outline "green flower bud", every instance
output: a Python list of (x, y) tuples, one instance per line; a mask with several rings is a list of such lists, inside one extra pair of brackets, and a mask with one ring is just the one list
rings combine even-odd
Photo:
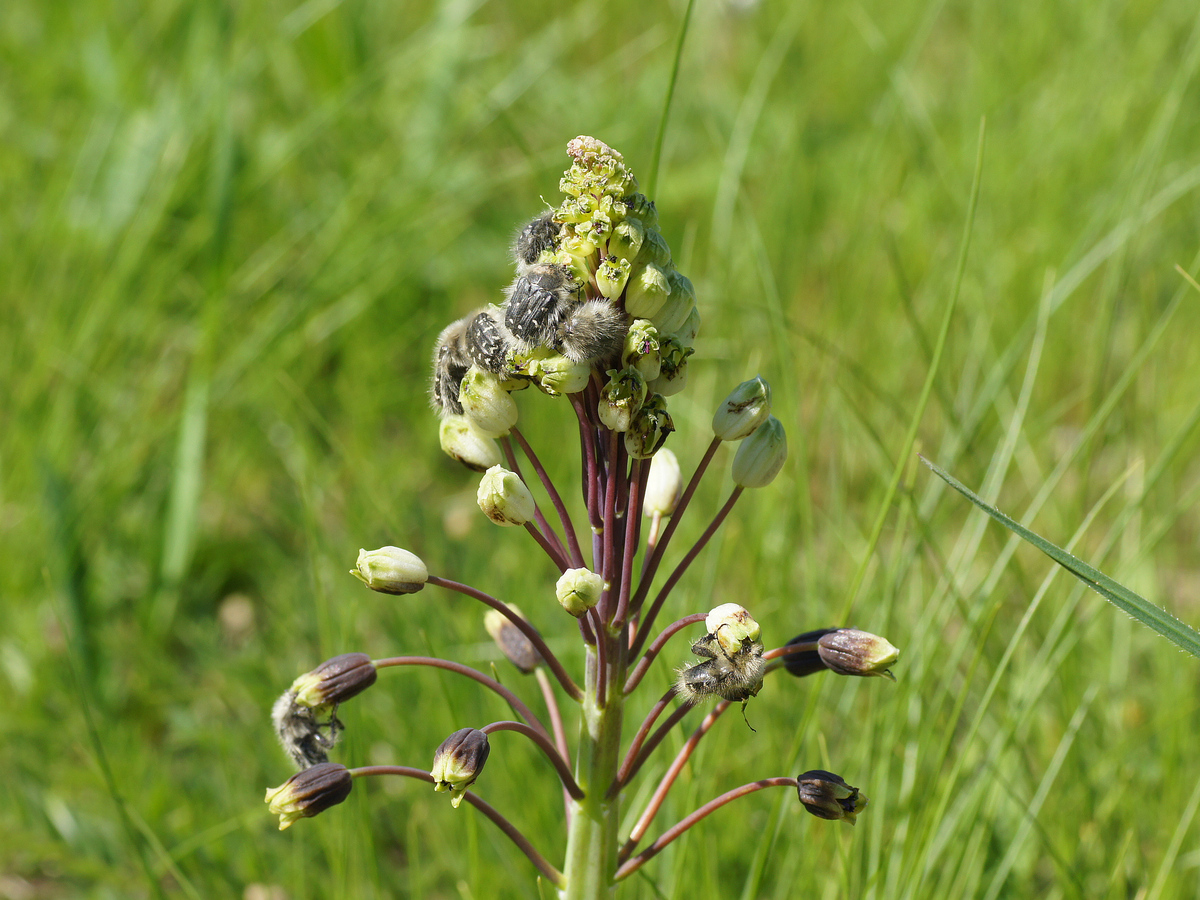
[(687, 360), (694, 352), (693, 348), (684, 345), (677, 336), (671, 335), (664, 338), (659, 335), (660, 376), (649, 385), (649, 389), (664, 396), (672, 396), (683, 390), (687, 382)]
[(576, 362), (545, 347), (540, 347), (526, 356), (517, 358), (517, 364), (537, 385), (547, 395), (554, 396), (579, 392), (585, 388), (590, 378), (592, 368), (590, 362)]
[(397, 547), (387, 546), (373, 551), (359, 550), (356, 569), (350, 572), (371, 589), (381, 593), (396, 594), (415, 593), (423, 588), (428, 578), (428, 570), (423, 561), (413, 553)]
[(317, 709), (339, 705), (362, 692), (375, 683), (377, 676), (377, 670), (371, 658), (366, 653), (347, 653), (331, 658), (313, 670), (297, 678), (290, 687), (295, 696), (295, 702), (300, 706)]
[(838, 775), (822, 770), (812, 770), (798, 777), (798, 796), (807, 811), (819, 818), (830, 820), (842, 820), (853, 826), (857, 815), (868, 805), (868, 799), (856, 788), (849, 785)]
[(656, 228), (645, 227), (643, 241), (636, 262), (647, 264), (654, 264), (666, 270), (672, 266), (672, 257), (670, 248), (660, 231)]
[(589, 259), (595, 255), (598, 248), (591, 238), (590, 229), (582, 234), (575, 230), (583, 226), (573, 226), (568, 228), (562, 242), (561, 250), (567, 254), (575, 261)]
[(851, 628), (843, 628), (821, 636), (818, 641), (818, 652), (825, 665), (837, 674), (857, 676), (882, 676), (894, 681), (890, 668), (898, 660), (899, 650), (884, 638)]
[(701, 318), (697, 308), (693, 306), (687, 318), (675, 333), (682, 343), (689, 346), (693, 345), (701, 324)]
[(632, 266), (628, 260), (614, 256), (609, 256), (599, 266), (595, 274), (597, 285), (602, 295), (611, 300), (618, 299), (625, 287)]
[(827, 669), (816, 646), (818, 639), (827, 634), (835, 632), (837, 628), (823, 628), (806, 632), (796, 636), (787, 642), (785, 647), (792, 647), (800, 645), (812, 645), (810, 649), (802, 650), (783, 656), (784, 667), (788, 673), (796, 677), (804, 677)]
[(666, 400), (662, 395), (651, 393), (633, 418), (629, 429), (625, 432), (624, 441), (627, 452), (635, 459), (646, 459), (655, 455), (663, 445), (669, 434), (675, 430), (672, 419), (667, 409)]
[(448, 455), (472, 470), (481, 472), (501, 462), (502, 456), (498, 443), (492, 436), (485, 433), (464, 415), (448, 415), (441, 420), (439, 434), (441, 449)]
[(264, 800), (269, 804), (269, 812), (280, 817), (280, 830), (284, 830), (300, 818), (315, 816), (327, 809), (344, 801), (352, 790), (352, 777), (347, 767), (334, 763), (322, 763), (306, 769), (294, 775), (278, 788), (267, 789)]
[[(542, 661), (542, 657), (532, 642), (509, 618), (497, 610), (490, 609), (485, 615), (484, 623), (485, 628), (506, 658), (524, 674), (532, 673)], [(510, 609), (521, 618), (525, 618), (519, 608), (512, 604), (508, 604)]]
[(648, 319), (635, 319), (626, 335), (622, 356), (622, 366), (635, 366), (648, 383), (659, 376), (661, 368), (659, 354), (658, 331)]
[(769, 384), (759, 375), (753, 379), (742, 383), (732, 391), (713, 415), (712, 426), (715, 436), (723, 441), (738, 441), (753, 433), (770, 416), (771, 402), (771, 393)]
[(682, 479), (680, 467), (676, 456), (670, 449), (662, 448), (653, 458), (643, 500), (643, 514), (651, 518), (655, 514), (665, 517), (670, 516), (674, 511), (680, 499), (682, 491)]
[(533, 496), (517, 474), (497, 465), (487, 470), (480, 482), (477, 493), (477, 501), (480, 508), (492, 521), (500, 525), (523, 525), (534, 517), (535, 505)]
[(576, 234), (582, 239), (588, 241), (598, 247), (608, 241), (613, 228), (613, 223), (609, 212), (604, 206), (611, 206), (611, 201), (607, 204), (602, 200), (598, 207), (585, 222), (580, 223), (575, 226)]
[(606, 586), (603, 577), (585, 568), (576, 568), (567, 570), (556, 582), (556, 597), (565, 610), (578, 619), (598, 603)]
[(647, 198), (644, 194), (636, 193), (625, 198), (625, 203), (628, 209), (628, 216), (639, 219), (645, 229), (655, 228), (658, 223), (658, 216), (655, 203)]
[(643, 318), (652, 318), (658, 314), (670, 296), (670, 286), (667, 274), (662, 268), (654, 264), (637, 263), (634, 267), (626, 286), (625, 309), (631, 316)]
[(689, 280), (672, 269), (667, 272), (668, 281), (671, 286), (671, 292), (663, 305), (652, 319), (661, 334), (677, 334), (683, 327), (695, 307), (695, 295)]
[(761, 629), (758, 623), (745, 608), (736, 603), (726, 603), (712, 609), (706, 617), (705, 624), (709, 634), (715, 637), (723, 650), (731, 656), (740, 650), (744, 641), (759, 642), (761, 635)]
[(465, 792), (479, 777), (490, 752), (487, 734), (477, 729), (465, 728), (453, 733), (437, 748), (433, 765), (430, 773), (434, 780), (435, 792), (451, 791), (451, 805), (457, 809)]
[(571, 166), (560, 181), (560, 189), (565, 193), (576, 197), (586, 193), (599, 197), (603, 195), (622, 197), (637, 191), (637, 180), (625, 165), (622, 155), (598, 139), (588, 136), (578, 136), (567, 144), (567, 152), (573, 161)]
[(785, 432), (779, 420), (770, 415), (758, 428), (741, 443), (733, 461), (732, 472), (734, 483), (744, 488), (764, 487), (772, 482), (782, 468), (787, 456), (787, 445)]
[(507, 434), (518, 418), (516, 404), (495, 375), (484, 371), (473, 365), (464, 376), (461, 383), (459, 397), (465, 415), (483, 432), (494, 437)]
[(609, 238), (607, 251), (609, 255), (631, 261), (636, 259), (644, 239), (645, 230), (641, 222), (635, 218), (628, 218), (614, 226)]
[(628, 430), (636, 413), (644, 401), (647, 394), (647, 386), (644, 377), (633, 366), (618, 370), (608, 370), (609, 380), (601, 391), (598, 413), (601, 421), (607, 428), (617, 432), (624, 432)]

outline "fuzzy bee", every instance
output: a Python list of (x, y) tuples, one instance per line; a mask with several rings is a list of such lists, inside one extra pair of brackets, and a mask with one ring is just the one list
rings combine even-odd
[(507, 367), (509, 354), (515, 348), (516, 343), (505, 322), (505, 314), (502, 308), (490, 306), (469, 318), (466, 334), (466, 344), (471, 360), (482, 369), (497, 374), (504, 372)]
[(509, 289), (506, 304), (505, 324), (523, 349), (531, 349), (539, 345), (551, 346), (560, 326), (581, 300), (581, 288), (567, 268), (557, 265), (534, 264), (527, 266)]
[(676, 681), (676, 694), (689, 704), (695, 705), (711, 697), (719, 697), (725, 700), (742, 703), (743, 717), (748, 700), (757, 695), (762, 686), (765, 668), (763, 643), (746, 636), (739, 641), (721, 640), (721, 626), (716, 633), (710, 633), (694, 642), (691, 648), (692, 654), (702, 658), (702, 662), (679, 669)]
[(558, 243), (560, 227), (554, 220), (554, 210), (548, 210), (527, 223), (518, 234), (512, 248), (518, 270), (522, 275), (527, 268), (536, 263), (543, 252), (553, 249)]
[(468, 327), (473, 317), (469, 316), (455, 321), (440, 333), (436, 343), (433, 358), (433, 373), (430, 386), (431, 405), (443, 415), (460, 415), (463, 411), (459, 398), (459, 391), (462, 379), (472, 363), (472, 357), (467, 340)]
[(289, 689), (275, 703), (272, 710), (272, 721), (280, 743), (299, 769), (303, 770), (328, 761), (328, 751), (337, 743), (344, 726), (336, 717), (336, 707), (330, 712), (328, 720), (321, 720), (315, 710), (298, 703), (296, 693)]

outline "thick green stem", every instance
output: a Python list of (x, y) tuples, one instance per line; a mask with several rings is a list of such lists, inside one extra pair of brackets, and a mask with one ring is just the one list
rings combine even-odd
[[(606, 671), (601, 671), (596, 649), (588, 647), (586, 684), (582, 705), (580, 740), (576, 760), (575, 779), (584, 792), (583, 800), (571, 802), (571, 816), (565, 865), (566, 888), (561, 893), (563, 900), (597, 900), (613, 896), (613, 877), (616, 867), (620, 797), (605, 798), (615, 778), (620, 757), (619, 746), (623, 715), (625, 668), (625, 647), (606, 630), (599, 638), (607, 642)], [(606, 678), (605, 705), (597, 703), (599, 678)]]

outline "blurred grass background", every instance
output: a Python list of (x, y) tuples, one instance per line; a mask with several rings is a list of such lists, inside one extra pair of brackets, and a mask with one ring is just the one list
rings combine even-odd
[[(474, 508), (475, 478), (441, 455), (424, 391), (432, 339), (449, 320), (500, 296), (513, 228), (554, 198), (568, 138), (593, 133), (622, 151), (645, 185), (684, 3), (415, 2), (7, 2), (0, 9), (0, 584), (5, 626), (0, 633), (0, 898), (529, 897), (534, 869), (478, 816), (411, 782), (362, 784), (345, 806), (279, 834), (260, 798), (291, 771), (270, 733), (268, 707), (295, 676), (338, 652), (431, 653), (486, 668), (496, 659), (477, 604), (430, 589), (407, 599), (371, 594), (346, 574), (359, 548), (394, 543), (421, 553), (433, 570), (518, 602), (571, 664), (580, 658), (525, 534), (494, 530)], [(1184, 0), (1047, 4), (699, 2), (683, 54), (656, 193), (664, 234), (696, 286), (704, 324), (671, 444), (689, 471), (705, 447), (710, 412), (733, 384), (762, 371), (793, 450), (776, 485), (748, 495), (681, 587), (669, 613), (746, 601), (774, 646), (806, 628), (846, 623), (886, 635), (902, 649), (898, 684), (842, 679), (772, 680), (748, 710), (756, 735), (728, 715), (707, 739), (658, 819), (663, 828), (711, 796), (750, 779), (827, 767), (863, 789), (872, 803), (854, 831), (807, 817), (790, 797), (759, 793), (715, 814), (627, 883), (630, 897), (1195, 897), (1200, 887), (1197, 806), (1200, 667), (1023, 548), (921, 467), (908, 467), (877, 544), (871, 541), (951, 291), (982, 118), (987, 118), (982, 187), (961, 297), (918, 446), (1005, 510), (1194, 624), (1200, 623), (1199, 298), (1174, 267), (1196, 274), (1200, 220), (1200, 18)], [(424, 766), (449, 731), (507, 716), (499, 701), (449, 676), (395, 669), (342, 712), (349, 731), (337, 760)], [(511, 817), (551, 859), (561, 859), (561, 804), (548, 767), (515, 735), (498, 735), (479, 793)], [(576, 472), (569, 409), (522, 395), (522, 426), (566, 483)], [(713, 477), (676, 542), (696, 537), (729, 488)], [(671, 679), (667, 658), (647, 677), (644, 705)]]

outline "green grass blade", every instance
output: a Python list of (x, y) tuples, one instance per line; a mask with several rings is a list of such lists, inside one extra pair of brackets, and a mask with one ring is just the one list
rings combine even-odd
[(923, 462), (948, 484), (997, 521), (1027, 542), (1036, 547), (1106, 599), (1132, 617), (1194, 656), (1200, 658), (1200, 633), (1149, 601), (1100, 572), (1049, 541), (1021, 525), (989, 504), (948, 473), (929, 460), (921, 456)]

